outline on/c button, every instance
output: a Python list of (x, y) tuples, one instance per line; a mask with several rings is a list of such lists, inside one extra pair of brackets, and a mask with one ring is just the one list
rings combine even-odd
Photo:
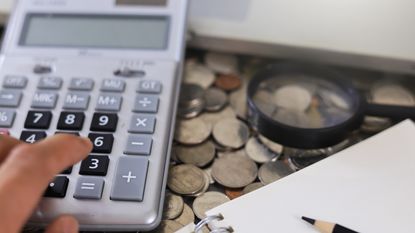
[(143, 199), (146, 180), (147, 171), (148, 167), (148, 160), (144, 157), (126, 157), (120, 157), (118, 163), (115, 175), (114, 184), (110, 196), (111, 200), (126, 201), (134, 201), (141, 202)]

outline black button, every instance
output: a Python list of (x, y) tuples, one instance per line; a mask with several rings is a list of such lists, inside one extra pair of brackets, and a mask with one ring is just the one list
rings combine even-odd
[(82, 161), (79, 174), (84, 175), (88, 175), (105, 176), (107, 173), (107, 171), (109, 163), (109, 157), (107, 156), (103, 156), (91, 155), (86, 158), (86, 159)]
[(52, 114), (51, 112), (41, 111), (29, 111), (26, 119), (24, 127), (26, 128), (35, 129), (48, 129), (50, 125), (52, 118)]
[(93, 148), (92, 152), (95, 153), (111, 153), (114, 139), (113, 135), (109, 134), (98, 134), (90, 133), (88, 136), (90, 140), (91, 140), (93, 144)]
[(20, 138), (20, 140), (26, 142), (26, 143), (30, 143), (32, 144), (42, 139), (46, 138), (47, 134), (45, 132), (33, 131), (22, 131)]
[(33, 68), (33, 72), (36, 74), (47, 74), (52, 72), (52, 67), (44, 65), (37, 65)]
[(72, 166), (68, 168), (61, 172), (60, 174), (67, 174), (68, 175), (72, 173)]
[(90, 129), (92, 131), (100, 131), (115, 132), (117, 126), (118, 118), (117, 114), (107, 113), (94, 113)]
[(59, 177), (55, 177), (54, 181), (51, 182), (47, 188), (44, 194), (45, 197), (52, 197), (61, 198), (65, 197), (69, 181), (70, 180), (66, 177), (62, 176), (57, 176)]
[(82, 112), (62, 112), (59, 118), (57, 128), (61, 130), (80, 130), (82, 129), (85, 117), (85, 114)]

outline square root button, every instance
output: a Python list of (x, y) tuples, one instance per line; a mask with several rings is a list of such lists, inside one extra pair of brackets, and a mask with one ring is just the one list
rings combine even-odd
[(110, 196), (111, 200), (126, 201), (135, 201), (140, 202), (143, 200), (148, 166), (148, 160), (144, 157), (130, 157), (126, 156), (124, 157), (120, 157), (118, 163), (114, 179), (114, 183), (111, 192)]
[(152, 140), (151, 136), (139, 135), (129, 135), (128, 138), (126, 148), (124, 152), (125, 154), (132, 155), (149, 155), (151, 154)]

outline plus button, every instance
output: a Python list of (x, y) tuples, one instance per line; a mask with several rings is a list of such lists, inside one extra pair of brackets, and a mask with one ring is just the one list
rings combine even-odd
[(128, 175), (121, 176), (123, 177), (121, 178), (127, 179), (127, 183), (130, 183), (131, 181), (131, 179), (136, 179), (137, 177), (136, 176), (132, 176), (132, 172), (130, 171), (129, 170)]

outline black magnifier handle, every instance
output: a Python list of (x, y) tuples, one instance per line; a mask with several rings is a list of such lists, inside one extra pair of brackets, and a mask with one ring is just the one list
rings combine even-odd
[(385, 117), (390, 118), (396, 120), (401, 120), (409, 118), (415, 120), (415, 107), (396, 106), (388, 105), (384, 105), (367, 103), (366, 108), (365, 114), (367, 115), (381, 117)]

